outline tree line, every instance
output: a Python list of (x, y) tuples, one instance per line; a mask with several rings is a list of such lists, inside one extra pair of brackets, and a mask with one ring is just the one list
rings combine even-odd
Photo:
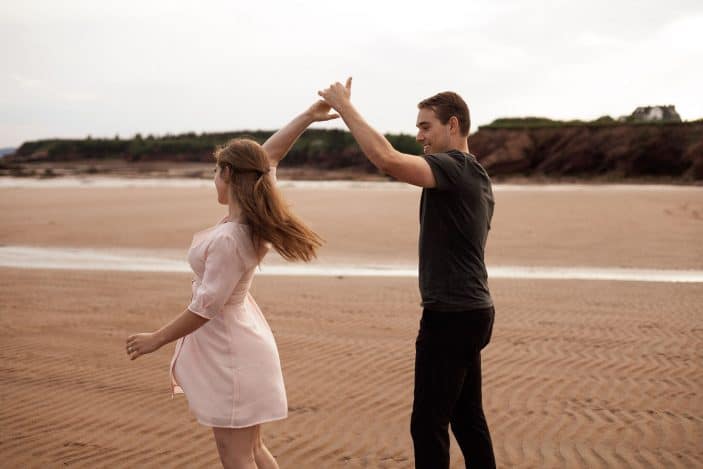
[[(150, 135), (144, 137), (138, 134), (131, 138), (123, 139), (118, 136), (114, 138), (50, 139), (25, 142), (15, 152), (14, 159), (28, 161), (66, 161), (90, 159), (122, 159), (130, 162), (163, 160), (189, 162), (210, 162), (215, 148), (234, 138), (250, 138), (262, 143), (274, 133), (274, 131), (248, 131), (213, 133), (187, 133), (175, 135), (154, 136)], [(349, 132), (335, 129), (308, 129), (295, 144), (287, 156), (286, 164), (290, 166), (313, 166), (323, 169), (354, 168), (367, 170), (371, 172), (376, 171), (365, 157)], [(422, 149), (413, 136), (405, 134), (386, 134), (386, 138), (399, 151), (412, 154), (421, 154)]]

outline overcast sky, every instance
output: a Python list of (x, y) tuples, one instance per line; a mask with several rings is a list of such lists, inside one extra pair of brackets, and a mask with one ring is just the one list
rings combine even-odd
[[(562, 119), (628, 115), (639, 105), (674, 104), (684, 120), (703, 118), (703, 0), (614, 0), (566, 1), (528, 0), (356, 1), (233, 1), (123, 0), (119, 2), (94, 0), (0, 0), (0, 147), (17, 146), (27, 140), (55, 137), (132, 137), (135, 133), (150, 134), (277, 128), (316, 99), (316, 91), (351, 74), (354, 78), (353, 100), (369, 122), (381, 131), (414, 133), (417, 101), (443, 90), (455, 90), (467, 100), (472, 113), (472, 131), (498, 117), (535, 115)], [(344, 127), (340, 120), (321, 127)]]

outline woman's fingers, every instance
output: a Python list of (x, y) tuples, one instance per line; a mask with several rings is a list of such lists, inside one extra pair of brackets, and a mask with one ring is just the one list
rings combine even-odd
[(131, 360), (133, 360), (140, 356), (142, 354), (139, 348), (135, 346), (132, 346), (127, 348), (127, 353)]
[(152, 352), (159, 348), (156, 333), (140, 333), (131, 336), (126, 342), (125, 349), (126, 347), (126, 353), (133, 359)]
[(136, 335), (133, 335), (127, 338), (126, 345), (126, 352), (132, 361), (136, 358), (141, 354), (140, 349)]

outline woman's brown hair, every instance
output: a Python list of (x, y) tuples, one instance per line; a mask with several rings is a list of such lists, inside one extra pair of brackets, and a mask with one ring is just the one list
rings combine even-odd
[(300, 260), (308, 262), (316, 257), (316, 251), (322, 244), (322, 239), (302, 222), (289, 208), (269, 174), (269, 161), (264, 149), (256, 141), (240, 138), (231, 140), (223, 146), (216, 149), (214, 156), (224, 179), (229, 181), (230, 195), (238, 202), (245, 220), (250, 227), (253, 243), (258, 252), (262, 242), (270, 242), (275, 250), (285, 259), (291, 261)]

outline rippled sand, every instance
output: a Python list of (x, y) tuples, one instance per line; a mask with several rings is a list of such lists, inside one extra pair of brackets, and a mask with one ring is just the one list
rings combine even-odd
[[(493, 279), (490, 283), (498, 310), (493, 340), (484, 353), (484, 401), (500, 467), (699, 467), (703, 465), (703, 354), (703, 284)], [(168, 365), (173, 346), (131, 363), (123, 352), (124, 337), (131, 332), (154, 329), (180, 312), (189, 300), (189, 274), (109, 272), (0, 268), (3, 299), (0, 309), (0, 452), (7, 467), (217, 467), (216, 451), (210, 432), (194, 422), (182, 397), (170, 400)], [(265, 436), (283, 468), (404, 468), (413, 466), (409, 429), (414, 341), (419, 313), (416, 281), (411, 278), (330, 278), (262, 276), (256, 279), (253, 292), (273, 327), (279, 344), (290, 404), (290, 418), (265, 426)], [(497, 191), (496, 215), (488, 246), (488, 264), (686, 269), (703, 268), (703, 198), (699, 188), (672, 191), (594, 190), (585, 191)], [(0, 188), (0, 243), (7, 245), (167, 250), (182, 257), (193, 232), (215, 221), (221, 213), (209, 188)], [(288, 188), (286, 194), (298, 210), (328, 241), (320, 260), (330, 263), (355, 261), (409, 264), (416, 254), (418, 191)], [(453, 468), (464, 467), (456, 446), (452, 445)]]

